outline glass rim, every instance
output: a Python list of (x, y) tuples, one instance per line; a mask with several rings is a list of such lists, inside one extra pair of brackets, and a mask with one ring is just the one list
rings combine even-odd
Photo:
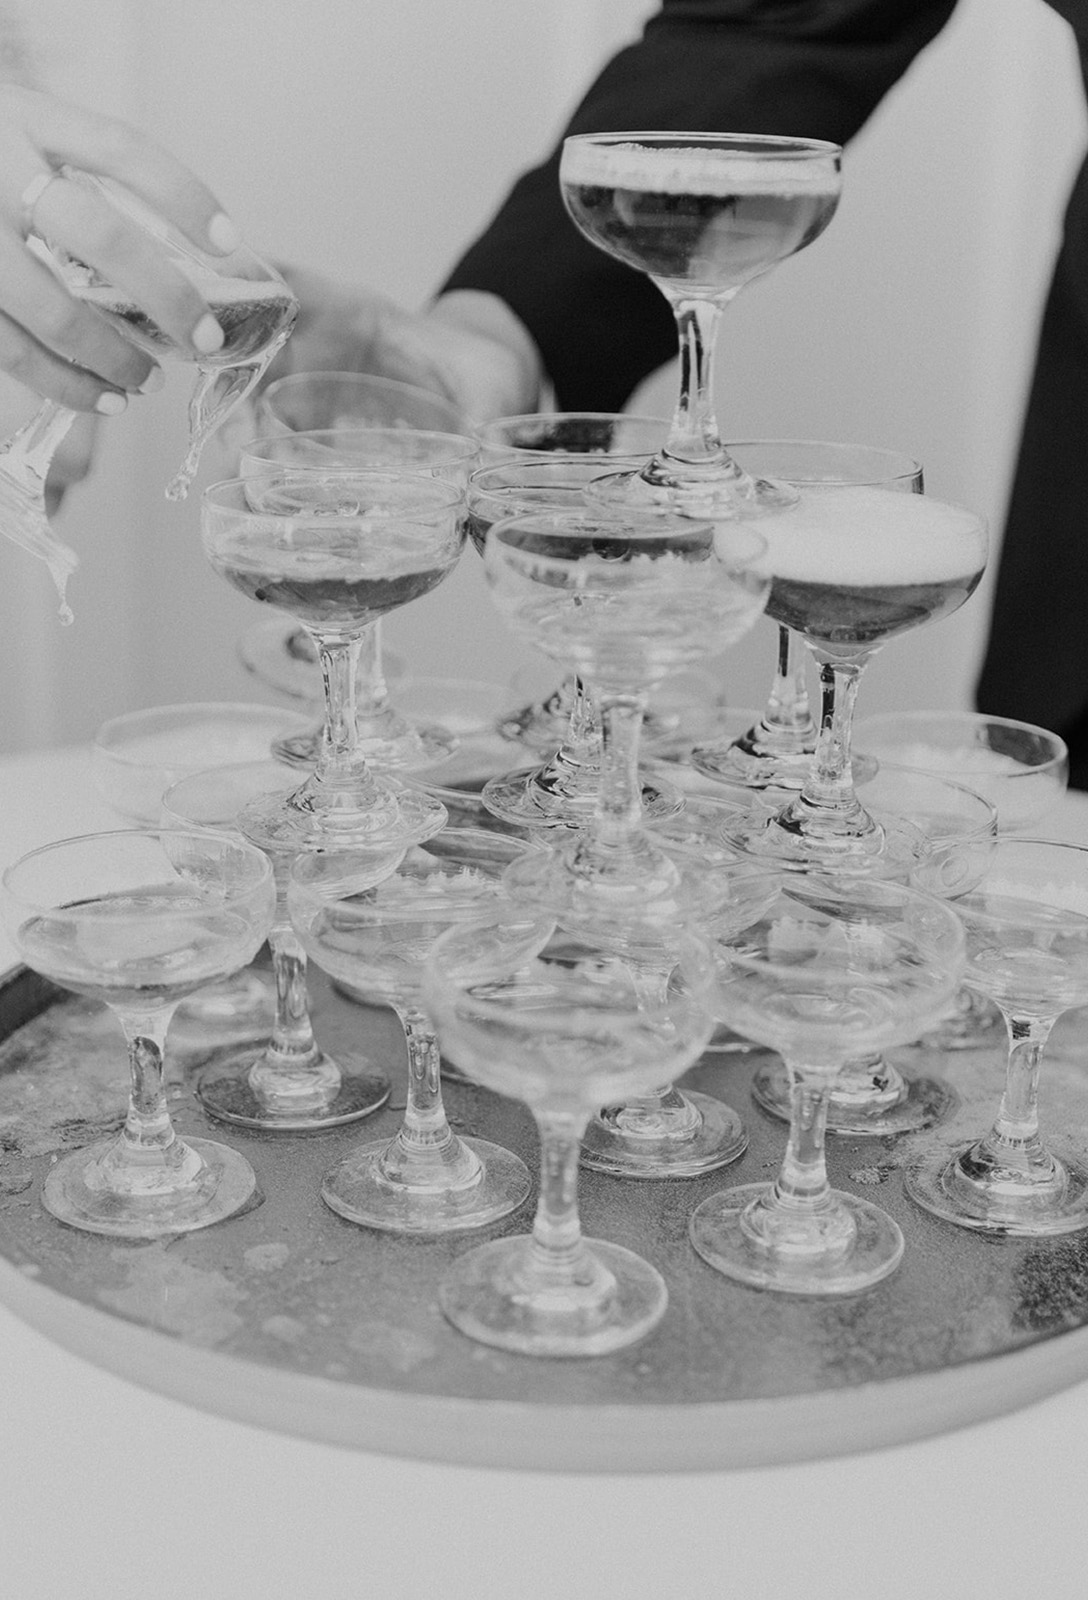
[(921, 460), (893, 447), (867, 444), (856, 441), (826, 440), (800, 437), (786, 438), (764, 437), (722, 438), (723, 447), (730, 453), (743, 452), (746, 448), (759, 449), (807, 449), (846, 453), (852, 450), (866, 453), (874, 457), (883, 456), (901, 463), (902, 470), (870, 477), (856, 477), (847, 480), (808, 478), (787, 473), (774, 474), (788, 482), (807, 487), (816, 487), (822, 482), (838, 487), (875, 487), (892, 479), (908, 479), (923, 475), (924, 467)]
[[(525, 413), (516, 413), (490, 419), (476, 425), (474, 432), (479, 439), (486, 440), (492, 433), (506, 427), (529, 424), (546, 424), (551, 422), (576, 420), (624, 423), (645, 424), (669, 428), (670, 418), (640, 413), (582, 410), (550, 410)], [(556, 454), (576, 454), (580, 452), (565, 452), (557, 451)]]
[[(478, 455), (478, 446), (475, 436), (433, 429), (404, 428), (391, 424), (359, 425), (358, 426), (293, 429), (286, 433), (256, 435), (238, 447), (238, 457), (255, 456), (256, 447), (285, 446), (287, 441), (302, 440), (320, 444), (327, 439), (368, 439), (376, 435), (423, 441), (447, 441), (457, 449), (435, 461), (434, 465), (451, 465)], [(372, 468), (362, 461), (357, 468), (349, 463), (333, 468), (323, 467), (319, 462), (278, 462), (270, 459), (270, 467), (287, 466), (301, 470), (342, 470), (346, 471), (369, 470), (390, 473), (398, 469), (396, 464), (374, 464)]]
[[(266, 853), (242, 838), (236, 838), (206, 827), (176, 825), (156, 827), (148, 826), (98, 830), (50, 841), (26, 851), (6, 867), (0, 877), (0, 884), (8, 897), (26, 907), (54, 905), (52, 901), (33, 900), (13, 887), (13, 879), (18, 873), (49, 854), (92, 843), (130, 839), (157, 840), (164, 838), (180, 838), (199, 841), (203, 845), (215, 844), (222, 852), (240, 853), (244, 859), (259, 869), (239, 893), (246, 895), (273, 878), (273, 866)], [(78, 913), (79, 905), (61, 903), (56, 907)], [(200, 907), (194, 910), (203, 913), (208, 908)], [(171, 914), (185, 916), (183, 910)]]
[(873, 713), (858, 719), (855, 725), (855, 741), (860, 749), (864, 741), (860, 731), (873, 724), (909, 720), (921, 727), (928, 718), (957, 723), (965, 727), (981, 727), (987, 724), (1026, 732), (1038, 738), (1040, 744), (1052, 746), (1052, 754), (1045, 760), (1034, 765), (1023, 767), (1002, 776), (1010, 780), (1039, 774), (1066, 762), (1069, 757), (1068, 747), (1065, 740), (1053, 730), (1024, 720), (985, 712), (951, 709), (916, 709)]
[[(357, 467), (321, 468), (325, 479), (335, 483), (351, 481), (374, 484), (398, 485), (407, 491), (413, 491), (418, 498), (414, 504), (407, 494), (408, 506), (397, 509), (413, 515), (438, 514), (455, 511), (464, 502), (464, 490), (425, 472), (409, 472), (383, 468)], [(270, 464), (269, 471), (219, 480), (206, 488), (201, 495), (201, 509), (252, 520), (292, 522), (329, 519), (316, 509), (308, 511), (303, 507), (287, 512), (254, 509), (246, 500), (246, 493), (261, 483), (274, 484), (283, 480), (287, 464)], [(364, 509), (341, 515), (344, 522), (370, 514)]]
[[(543, 507), (536, 510), (516, 512), (489, 525), (487, 539), (500, 542), (511, 527), (520, 525), (527, 531), (546, 533), (554, 531), (557, 540), (563, 536), (564, 524), (568, 529), (586, 523), (599, 530), (602, 538), (612, 537), (632, 543), (688, 538), (710, 533), (713, 550), (720, 556), (719, 539), (742, 543), (743, 552), (730, 558), (754, 569), (768, 554), (768, 543), (754, 527), (737, 522), (716, 523), (712, 521), (668, 515), (648, 515), (633, 521), (596, 512), (590, 507)], [(555, 559), (543, 551), (535, 553), (539, 560)]]
[(803, 159), (843, 155), (843, 145), (831, 141), (798, 136), (703, 130), (656, 130), (582, 132), (564, 137), (564, 147), (570, 144), (610, 144), (625, 143), (668, 148), (690, 147), (695, 144), (702, 148), (728, 147), (735, 156), (757, 158), (764, 149), (774, 149), (776, 153), (787, 158)]

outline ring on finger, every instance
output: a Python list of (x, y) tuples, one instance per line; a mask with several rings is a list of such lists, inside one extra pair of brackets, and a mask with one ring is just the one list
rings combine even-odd
[(35, 217), (36, 209), (46, 189), (56, 180), (64, 178), (63, 172), (55, 168), (48, 168), (36, 174), (25, 187), (20, 197), (21, 214), (24, 238), (38, 232)]

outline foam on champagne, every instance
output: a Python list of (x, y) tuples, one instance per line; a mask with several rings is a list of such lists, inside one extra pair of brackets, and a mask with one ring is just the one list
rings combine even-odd
[(980, 572), (987, 552), (983, 519), (966, 509), (927, 497), (867, 486), (846, 486), (803, 492), (794, 506), (762, 515), (753, 524), (768, 545), (760, 569), (776, 578), (847, 587), (937, 584)]
[(838, 195), (841, 184), (831, 153), (824, 160), (810, 156), (798, 161), (755, 153), (748, 155), (725, 147), (675, 146), (659, 148), (634, 142), (605, 144), (573, 139), (565, 145), (560, 174), (565, 184), (663, 193), (728, 197), (739, 193), (812, 196), (817, 194)]

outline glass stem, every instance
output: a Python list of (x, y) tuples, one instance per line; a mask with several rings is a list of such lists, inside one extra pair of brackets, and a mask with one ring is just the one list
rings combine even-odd
[(361, 644), (360, 636), (316, 639), (322, 673), (325, 702), (325, 722), (314, 780), (319, 784), (335, 786), (342, 783), (353, 788), (365, 766), (357, 751), (358, 738), (355, 703), (355, 672)]
[(427, 1154), (447, 1150), (455, 1144), (455, 1137), (448, 1123), (442, 1099), (440, 1073), (440, 1051), (432, 1025), (424, 1012), (412, 1007), (397, 1007), (397, 1013), (404, 1029), (408, 1055), (408, 1073), (405, 1115), (398, 1138), (401, 1144)]
[(166, 1033), (176, 1005), (171, 1004), (135, 1013), (116, 1012), (127, 1040), (131, 1081), (130, 1099), (122, 1136), (125, 1151), (135, 1156), (146, 1156), (166, 1151), (176, 1140), (166, 1102), (163, 1065)]
[(680, 386), (678, 402), (663, 455), (692, 464), (718, 464), (724, 455), (713, 400), (713, 368), (718, 328), (723, 308), (733, 296), (734, 291), (727, 296), (710, 300), (670, 297), (677, 325), (680, 363)]
[(358, 642), (359, 646), (355, 675), (356, 720), (359, 726), (364, 727), (372, 719), (377, 719), (386, 707), (388, 696), (388, 688), (383, 674), (380, 619), (365, 628)]
[(268, 935), (276, 993), (274, 1022), (268, 1052), (278, 1064), (297, 1070), (315, 1060), (319, 1054), (311, 1023), (307, 982), (307, 956), (290, 923), (277, 922)]
[(780, 624), (778, 631), (777, 666), (762, 721), (762, 727), (773, 734), (788, 736), (798, 749), (814, 739), (816, 731), (811, 712), (802, 652), (798, 648), (798, 641), (790, 628)]
[(855, 836), (872, 832), (875, 825), (855, 795), (851, 757), (851, 745), (854, 711), (863, 662), (854, 661), (847, 663), (822, 661), (820, 665), (821, 703), (820, 725), (812, 765), (800, 794), (787, 813), (794, 820), (828, 834)]
[(810, 1213), (827, 1205), (830, 1192), (825, 1155), (825, 1136), (828, 1106), (833, 1079), (826, 1071), (790, 1063), (791, 1101), (791, 1117), (787, 1147), (779, 1174), (773, 1186), (774, 1205), (780, 1209)]
[(587, 1119), (585, 1114), (542, 1110), (536, 1113), (541, 1142), (541, 1163), (539, 1196), (532, 1232), (532, 1260), (534, 1273), (550, 1287), (561, 1287), (576, 1282), (580, 1260), (585, 1254), (578, 1212), (577, 1189), (580, 1143)]
[(619, 846), (627, 842), (640, 827), (643, 812), (639, 760), (640, 737), (646, 702), (645, 694), (618, 695), (599, 691), (596, 696), (601, 726), (601, 767), (598, 796), (593, 825), (594, 840), (605, 845)]
[(1009, 1040), (1009, 1049), (1005, 1087), (994, 1126), (982, 1143), (986, 1152), (1006, 1166), (1032, 1165), (1043, 1158), (1038, 1122), (1038, 1084), (1042, 1055), (1055, 1018), (1043, 1019), (1008, 1017), (1006, 1021)]

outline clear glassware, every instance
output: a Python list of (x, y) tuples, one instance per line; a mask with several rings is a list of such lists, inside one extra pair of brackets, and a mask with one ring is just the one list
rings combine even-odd
[(508, 518), (490, 528), (485, 553), (485, 570), (494, 602), (511, 627), (552, 658), (572, 666), (591, 689), (602, 725), (602, 761), (595, 810), (586, 828), (564, 837), (554, 851), (518, 863), (507, 875), (513, 892), (570, 920), (670, 918), (714, 892), (713, 881), (693, 862), (680, 866), (646, 827), (638, 760), (642, 712), (650, 689), (670, 673), (726, 648), (751, 628), (767, 601), (766, 549), (759, 535), (739, 524), (700, 525), (688, 519), (657, 516), (623, 519), (570, 510), (553, 510)]
[[(791, 628), (779, 623), (776, 668), (763, 714), (738, 738), (718, 738), (693, 750), (690, 762), (703, 774), (756, 788), (802, 788), (816, 751), (817, 727), (810, 706), (804, 660)], [(882, 487), (906, 493), (923, 493), (923, 473), (920, 464), (898, 451), (845, 443), (803, 440), (730, 441), (728, 448), (741, 467), (755, 477), (787, 481), (796, 488), (811, 491), (848, 485)]]
[[(464, 490), (477, 455), (476, 441), (465, 435), (400, 427), (309, 430), (287, 434), (278, 433), (245, 442), (240, 449), (238, 475), (246, 479), (281, 467), (288, 472), (315, 472), (356, 467), (434, 477)], [(453, 730), (436, 723), (413, 723), (391, 703), (388, 683), (383, 670), (379, 618), (362, 635), (356, 668), (355, 701), (359, 752), (383, 768), (412, 769), (432, 766), (453, 754), (458, 742)], [(291, 737), (275, 747), (276, 758), (309, 768), (316, 763), (323, 729), (320, 724), (302, 736)]]
[(758, 530), (767, 543), (766, 570), (774, 574), (766, 614), (801, 635), (819, 665), (822, 700), (816, 755), (802, 789), (782, 807), (754, 805), (729, 833), (730, 843), (786, 868), (874, 872), (906, 878), (925, 847), (919, 831), (892, 813), (875, 820), (859, 799), (855, 788), (851, 749), (854, 708), (862, 671), (887, 639), (955, 612), (976, 589), (987, 562), (987, 537), (985, 520), (968, 510), (921, 495), (899, 493), (884, 487), (848, 486), (803, 493), (797, 505), (761, 515)]
[(1055, 1020), (1068, 1009), (1088, 1004), (1088, 848), (1007, 836), (997, 841), (988, 870), (974, 889), (955, 903), (966, 930), (967, 964), (963, 981), (995, 1002), (1007, 1023), (1008, 1053), (1005, 1090), (992, 1128), (956, 1151), (935, 1143), (905, 1170), (907, 1194), (924, 1209), (955, 1225), (998, 1236), (1044, 1237), (1088, 1229), (1088, 1167), (1058, 1141), (1053, 1147), (1040, 1137), (1037, 1093), (1043, 1053)]
[[(595, 809), (601, 762), (601, 729), (590, 691), (578, 673), (567, 672), (547, 717), (566, 706), (566, 723), (546, 762), (496, 775), (485, 785), (485, 800), (495, 815), (517, 826), (568, 828), (584, 825)], [(473, 472), (467, 490), (469, 537), (480, 554), (484, 556), (488, 531), (493, 524), (514, 514), (548, 508), (584, 508), (584, 489), (599, 473), (599, 460), (586, 453), (567, 455), (553, 453), (546, 457), (524, 457)], [(642, 806), (648, 816), (665, 816), (679, 809), (681, 797), (665, 780), (642, 777)], [(520, 720), (505, 720), (500, 729), (507, 736), (525, 737), (525, 724)]]
[[(329, 370), (292, 373), (274, 381), (258, 393), (247, 432), (237, 434), (240, 446), (250, 439), (285, 433), (306, 433), (316, 430), (391, 429), (464, 436), (472, 432), (467, 420), (447, 398), (419, 387), (376, 374)], [(404, 675), (401, 665), (383, 648), (380, 618), (364, 642), (356, 672), (357, 711), (363, 716), (366, 705), (381, 709)]]
[[(238, 657), (243, 667), (263, 685), (292, 702), (319, 712), (323, 701), (322, 678), (317, 648), (311, 636), (289, 616), (262, 617), (243, 631), (238, 646)], [(389, 692), (396, 693), (412, 680), (402, 658), (394, 653), (383, 650), (381, 660), (384, 679)]]
[(921, 710), (871, 715), (857, 720), (854, 740), (862, 751), (881, 764), (887, 762), (928, 772), (968, 786), (988, 799), (996, 807), (999, 831), (1004, 834), (1032, 831), (1049, 815), (1067, 789), (1069, 759), (1067, 746), (1057, 733), (1019, 720), (970, 711)]
[[(986, 871), (997, 835), (997, 814), (990, 801), (961, 785), (934, 775), (886, 764), (866, 783), (859, 785), (858, 794), (870, 813), (879, 816), (893, 810), (921, 831), (928, 848), (912, 874), (912, 884), (942, 899), (953, 900), (972, 889)], [(898, 1062), (876, 1048), (843, 1064), (827, 1101), (826, 1133), (844, 1136), (893, 1138), (944, 1122), (959, 1103), (955, 1090), (943, 1076), (911, 1064), (909, 1057)], [(776, 1058), (758, 1067), (752, 1079), (752, 1096), (764, 1111), (788, 1121), (790, 1115), (791, 1089), (789, 1070)]]
[[(300, 732), (307, 724), (299, 714), (270, 706), (240, 702), (192, 702), (140, 709), (109, 718), (97, 729), (91, 749), (91, 772), (97, 790), (125, 824), (160, 826), (164, 793), (185, 776), (217, 764), (267, 759), (275, 739)], [(262, 973), (247, 967), (181, 1000), (172, 1015), (170, 1041), (172, 1049), (197, 1050), (230, 1038), (247, 1038), (266, 1032), (273, 1015), (273, 997)]]
[[(599, 1109), (589, 1122), (582, 1137), (581, 1165), (616, 1176), (653, 1180), (692, 1177), (723, 1167), (738, 1159), (748, 1146), (748, 1129), (741, 1114), (720, 1097), (662, 1082), (633, 1099)], [(718, 939), (727, 939), (764, 914), (778, 896), (778, 876), (716, 842), (723, 821), (732, 814), (732, 807), (718, 799), (692, 796), (679, 814), (652, 826), (655, 840), (708, 877), (713, 874), (716, 887), (713, 903), (704, 909), (699, 925)], [(597, 930), (596, 939), (602, 948), (612, 945), (629, 966), (637, 989), (651, 1006), (663, 1004), (675, 962), (682, 922), (669, 927), (653, 921), (641, 926), (626, 919)]]
[(579, 1137), (594, 1109), (681, 1075), (697, 1058), (709, 1032), (712, 966), (706, 946), (690, 934), (678, 935), (679, 960), (664, 994), (641, 995), (628, 966), (606, 950), (560, 931), (546, 943), (548, 923), (530, 954), (524, 912), (516, 906), (497, 909), (489, 920), (449, 931), (435, 946), (425, 968), (424, 994), (445, 1054), (480, 1084), (526, 1101), (537, 1122), (541, 1141), (540, 1191), (532, 1233), (490, 1241), (459, 1257), (440, 1283), (439, 1301), (444, 1314), (462, 1333), (487, 1345), (536, 1356), (577, 1357), (605, 1354), (636, 1342), (657, 1325), (668, 1306), (666, 1283), (649, 1261), (625, 1248), (581, 1234), (577, 1197)]
[(28, 853), (4, 872), (0, 896), (5, 926), (26, 964), (63, 988), (105, 1003), (117, 1018), (128, 1044), (132, 1091), (123, 1131), (56, 1161), (44, 1182), (43, 1203), (53, 1215), (76, 1229), (143, 1240), (205, 1227), (236, 1213), (254, 1198), (256, 1176), (243, 1156), (211, 1140), (179, 1137), (172, 1126), (162, 1080), (165, 1037), (173, 1008), (182, 997), (248, 963), (262, 944), (272, 920), (275, 892), (268, 860), (251, 846), (201, 832), (132, 830), (66, 839)]
[(516, 1209), (529, 1196), (530, 1176), (523, 1162), (511, 1152), (487, 1140), (454, 1134), (443, 1106), (438, 1042), (422, 989), (424, 963), (438, 938), (451, 927), (475, 920), (502, 897), (501, 879), (505, 867), (531, 847), (523, 842), (485, 831), (448, 829), (406, 852), (398, 868), (373, 885), (368, 857), (349, 852), (302, 857), (295, 863), (288, 892), (290, 915), (304, 948), (331, 976), (392, 1007), (403, 1025), (408, 1055), (407, 1105), (401, 1127), (393, 1137), (371, 1140), (349, 1151), (326, 1175), (321, 1198), (336, 1213), (357, 1224), (396, 1233), (433, 1234), (483, 1227)]
[(766, 916), (729, 941), (719, 943), (719, 1012), (734, 1026), (785, 1056), (791, 1076), (791, 1118), (787, 1149), (777, 1178), (769, 1183), (746, 1184), (714, 1194), (695, 1207), (689, 1233), (698, 1255), (726, 1276), (759, 1288), (806, 1295), (851, 1295), (883, 1279), (897, 1267), (905, 1245), (900, 1228), (884, 1210), (861, 1197), (829, 1186), (824, 1139), (827, 1100), (843, 1062), (866, 1049), (883, 1049), (916, 1037), (945, 1008), (964, 966), (964, 932), (954, 909), (923, 892), (886, 881), (789, 873), (779, 899)]
[(444, 397), (414, 385), (376, 374), (331, 370), (295, 372), (272, 381), (255, 395), (252, 422), (245, 437), (256, 437), (279, 432), (301, 432), (317, 429), (392, 427), (465, 433), (466, 421), (457, 407)]
[[(628, 463), (649, 457), (664, 444), (670, 426), (667, 419), (623, 413), (579, 412), (543, 412), (496, 418), (477, 427), (480, 468), (518, 461), (547, 461), (552, 455), (588, 455), (595, 458), (596, 471), (602, 470), (599, 457), (628, 458)], [(537, 698), (510, 714), (501, 728), (505, 736), (551, 753), (562, 746), (570, 731), (580, 692), (576, 678), (569, 674), (542, 699)], [(482, 548), (482, 538), (477, 536), (478, 548)]]
[(651, 279), (671, 305), (677, 322), (681, 375), (679, 400), (667, 443), (644, 468), (614, 474), (602, 492), (624, 509), (674, 508), (679, 496), (688, 515), (725, 517), (748, 508), (791, 503), (795, 492), (744, 472), (722, 442), (713, 401), (713, 364), (721, 312), (743, 286), (814, 241), (830, 222), (841, 194), (841, 148), (818, 140), (723, 133), (621, 132), (574, 135), (565, 139), (559, 174), (562, 196), (573, 221), (593, 244)]
[[(184, 499), (208, 438), (258, 381), (291, 332), (299, 303), (279, 274), (244, 245), (226, 257), (204, 254), (126, 189), (111, 180), (65, 168), (65, 178), (85, 184), (153, 238), (167, 260), (199, 289), (225, 333), (224, 343), (214, 354), (200, 357), (176, 344), (122, 291), (114, 288), (91, 264), (75, 258), (34, 234), (28, 243), (78, 300), (93, 306), (127, 338), (157, 359), (173, 359), (196, 365), (198, 376), (189, 411), (190, 445), (183, 464), (166, 489), (168, 499)], [(45, 483), (54, 454), (78, 414), (55, 402), (45, 401), (33, 419), (0, 449), (0, 531), (46, 561), (60, 594), (62, 620), (72, 620), (65, 598), (66, 583), (77, 557), (51, 533), (46, 512)]]
[(419, 841), (444, 826), (446, 813), (439, 802), (385, 774), (376, 774), (359, 751), (354, 701), (354, 668), (365, 632), (376, 618), (431, 591), (454, 569), (464, 542), (463, 496), (455, 487), (436, 480), (357, 469), (287, 478), (282, 472), (217, 484), (204, 493), (201, 534), (211, 567), (241, 592), (293, 615), (313, 635), (321, 658), (326, 700), (325, 728), (316, 768), (290, 797), (255, 804), (247, 816), (266, 841), (293, 852), (334, 847), (382, 850)]
[[(276, 888), (276, 912), (267, 936), (274, 984), (274, 1012), (261, 1037), (233, 1046), (220, 1041), (203, 1051), (194, 1091), (207, 1112), (220, 1121), (273, 1132), (294, 1132), (336, 1126), (370, 1115), (386, 1103), (390, 1093), (389, 1079), (372, 1069), (365, 1057), (337, 1061), (316, 1040), (310, 1014), (306, 956), (287, 913), (287, 885), (294, 854), (267, 847), (259, 833), (251, 833), (246, 841), (269, 855)], [(243, 839), (238, 819), (250, 803), (271, 796), (285, 798), (297, 784), (297, 775), (288, 767), (269, 760), (218, 767), (183, 778), (169, 789), (163, 799), (163, 819), (173, 826), (208, 829)], [(398, 866), (404, 850), (369, 853), (364, 860), (375, 882)], [(364, 857), (356, 856), (360, 882)]]
[[(967, 711), (913, 711), (880, 714), (858, 720), (854, 735), (863, 753), (861, 759), (907, 766), (934, 773), (972, 788), (995, 805), (999, 833), (1034, 833), (1067, 790), (1069, 761), (1067, 744), (1053, 731), (1014, 719)], [(1005, 1023), (998, 1008), (981, 992), (964, 985), (954, 1006), (925, 1042), (943, 1050), (969, 1049), (996, 1043), (1005, 1036)]]

